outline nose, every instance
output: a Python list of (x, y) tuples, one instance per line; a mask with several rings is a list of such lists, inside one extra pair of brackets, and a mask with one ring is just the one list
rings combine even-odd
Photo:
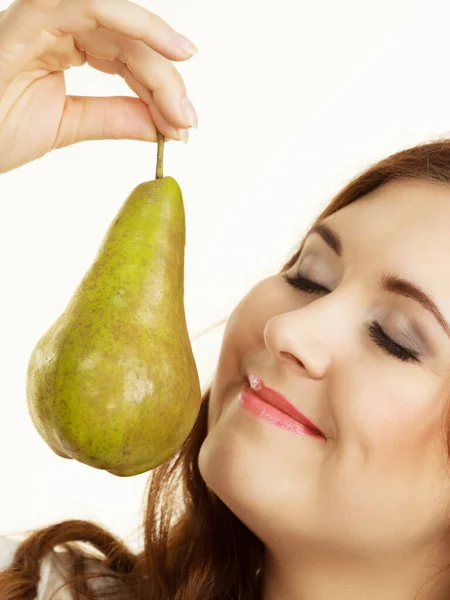
[(303, 371), (309, 377), (315, 379), (323, 378), (327, 370), (330, 360), (330, 351), (318, 338), (318, 332), (311, 331), (312, 327), (305, 322), (305, 317), (300, 315), (300, 310), (296, 310), (277, 315), (268, 320), (265, 326), (263, 335), (265, 345), (276, 362), (291, 368), (295, 371)]

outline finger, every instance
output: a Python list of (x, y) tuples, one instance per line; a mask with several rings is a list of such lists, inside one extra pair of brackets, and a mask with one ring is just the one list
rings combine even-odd
[(102, 28), (94, 32), (80, 35), (76, 37), (76, 46), (88, 55), (113, 61), (119, 59), (129, 70), (134, 77), (146, 88), (151, 91), (159, 110), (164, 118), (177, 129), (185, 129), (191, 126), (182, 108), (182, 100), (186, 93), (186, 87), (181, 76), (172, 63), (150, 48), (142, 42), (125, 38), (117, 34)]
[[(159, 109), (155, 102), (152, 93), (151, 98), (147, 103), (151, 116), (156, 128), (161, 132), (166, 131), (168, 125), (170, 126), (159, 110)], [(185, 138), (182, 137), (182, 129), (175, 129), (175, 135), (164, 135), (167, 139), (166, 141), (173, 139), (187, 143), (189, 139), (189, 129), (185, 128), (184, 130)], [(170, 127), (169, 131), (172, 131), (173, 127)]]
[(149, 89), (144, 86), (141, 82), (137, 80), (125, 64), (118, 60), (105, 60), (96, 58), (88, 54), (86, 57), (89, 65), (99, 71), (110, 74), (117, 74), (121, 76), (130, 88), (142, 101), (146, 103), (148, 107), (155, 126), (165, 137), (171, 138), (176, 140), (180, 140), (180, 134), (179, 129), (175, 127), (171, 124), (163, 117), (155, 103), (153, 96)]
[(11, 81), (27, 61), (33, 48), (56, 6), (59, 4), (60, 0), (16, 0), (1, 14), (0, 25), (0, 88)]
[[(142, 41), (151, 48), (171, 60), (178, 61), (188, 60), (197, 50), (193, 44), (183, 36), (187, 44), (192, 44), (192, 51), (185, 48), (180, 44), (180, 35), (161, 18), (142, 7), (128, 0), (78, 0), (63, 3), (55, 16), (54, 25), (60, 32), (71, 33), (83, 33), (101, 27), (131, 39)], [(93, 21), (98, 26), (93, 28)], [(83, 4), (84, 10), (80, 9)]]
[(99, 97), (67, 96), (65, 108), (56, 139), (52, 149), (62, 148), (77, 143), (90, 140), (127, 139), (156, 142), (157, 138), (156, 128), (151, 118), (147, 105), (138, 98), (126, 97)]

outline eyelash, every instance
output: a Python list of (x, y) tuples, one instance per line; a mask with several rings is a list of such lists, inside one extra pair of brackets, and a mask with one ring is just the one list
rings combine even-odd
[[(390, 356), (394, 356), (404, 362), (419, 362), (417, 355), (396, 344), (391, 338), (387, 336), (377, 321), (365, 323), (365, 327), (368, 329), (370, 338)], [(330, 290), (298, 274), (294, 278), (284, 273), (283, 277), (288, 284), (295, 288), (311, 294), (325, 292), (329, 294)]]

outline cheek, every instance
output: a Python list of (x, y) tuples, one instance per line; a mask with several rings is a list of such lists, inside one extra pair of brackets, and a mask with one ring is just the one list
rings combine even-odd
[(283, 299), (278, 290), (280, 284), (278, 277), (271, 277), (255, 285), (235, 308), (229, 319), (224, 333), (216, 375), (217, 383), (225, 382), (228, 378), (234, 378), (238, 373), (242, 373), (246, 358), (252, 353), (264, 349), (264, 331), (267, 321), (282, 310), (283, 304)]
[(270, 357), (264, 342), (264, 330), (268, 320), (283, 310), (286, 294), (280, 293), (280, 276), (274, 276), (260, 282), (252, 288), (236, 307), (230, 316), (225, 329), (214, 379), (211, 388), (210, 406), (208, 421), (208, 430), (216, 421), (222, 408), (223, 399), (235, 391), (236, 386), (244, 384), (246, 367), (249, 363), (263, 365)]
[[(357, 434), (362, 449), (368, 459), (386, 472), (401, 472), (414, 478), (415, 474), (426, 471), (426, 465), (437, 461), (436, 451), (443, 455), (443, 449), (438, 447), (441, 437), (443, 418), (443, 403), (439, 401), (439, 394), (433, 381), (419, 373), (412, 373), (407, 386), (408, 375), (401, 376), (396, 368), (378, 364), (378, 375), (370, 373), (372, 366), (355, 371), (356, 376), (351, 379), (352, 383), (347, 382), (346, 392), (341, 398), (355, 399), (354, 403), (350, 402), (346, 413), (348, 417), (348, 435)], [(377, 382), (373, 385), (366, 385), (369, 381)]]
[(208, 433), (218, 420), (228, 398), (236, 393), (237, 387), (241, 387), (245, 380), (245, 372), (244, 357), (258, 342), (257, 326), (247, 306), (248, 302), (245, 298), (233, 312), (228, 321), (224, 333), (217, 366), (211, 388), (208, 417)]

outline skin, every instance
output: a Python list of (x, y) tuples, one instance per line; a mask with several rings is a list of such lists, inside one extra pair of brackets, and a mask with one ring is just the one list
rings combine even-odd
[[(263, 542), (266, 550), (262, 600), (413, 600), (448, 598), (450, 579), (431, 580), (450, 559), (447, 515), (450, 496), (449, 458), (445, 448), (445, 422), (449, 394), (450, 340), (432, 315), (413, 300), (383, 291), (376, 285), (381, 272), (387, 270), (416, 281), (432, 294), (446, 319), (450, 321), (450, 234), (450, 187), (418, 182), (392, 181), (324, 220), (342, 237), (343, 255), (339, 258), (316, 233), (310, 236), (290, 275), (300, 273), (332, 291), (310, 294), (292, 287), (278, 274), (255, 285), (234, 310), (227, 324), (217, 368), (212, 385), (207, 435), (199, 455), (199, 469), (206, 483)], [(326, 439), (318, 439), (282, 430), (248, 413), (239, 406), (238, 397), (249, 373), (259, 375), (266, 384), (280, 391), (323, 431)], [(404, 347), (412, 341), (422, 349), (418, 362), (404, 362), (385, 353), (370, 337), (363, 323), (376, 319), (387, 334)], [(410, 321), (416, 322), (423, 341), (411, 330)], [(412, 331), (411, 339), (403, 331)]]

